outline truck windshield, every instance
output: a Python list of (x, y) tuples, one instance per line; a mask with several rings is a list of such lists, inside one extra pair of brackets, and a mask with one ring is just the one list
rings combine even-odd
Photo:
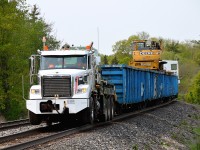
[(87, 55), (78, 55), (74, 56), (42, 56), (41, 59), (41, 65), (40, 65), (42, 70), (53, 69), (86, 69), (87, 67)]

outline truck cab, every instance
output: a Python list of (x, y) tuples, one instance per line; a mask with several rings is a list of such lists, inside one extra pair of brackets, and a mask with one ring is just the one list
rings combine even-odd
[[(94, 51), (82, 50), (55, 50), (51, 51), (38, 51), (39, 55), (33, 55), (30, 57), (31, 61), (30, 78), (31, 87), (29, 93), (29, 98), (26, 102), (26, 106), (29, 111), (29, 116), (31, 124), (39, 124), (43, 121), (47, 121), (50, 117), (52, 121), (58, 119), (57, 115), (60, 114), (67, 116), (71, 115), (76, 114), (83, 111), (89, 107), (89, 102), (92, 92), (95, 88), (96, 83), (100, 80), (98, 77), (97, 66), (99, 62), (99, 58)], [(40, 60), (37, 64), (36, 60)], [(39, 68), (38, 70), (35, 68)]]
[(164, 60), (162, 61), (167, 62), (163, 65), (163, 69), (169, 74), (172, 74), (177, 76), (178, 78), (178, 84), (180, 84), (179, 69), (179, 64), (177, 60)]

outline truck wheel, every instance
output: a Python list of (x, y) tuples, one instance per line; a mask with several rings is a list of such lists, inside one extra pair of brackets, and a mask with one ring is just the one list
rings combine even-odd
[(46, 121), (47, 126), (51, 126), (52, 125), (52, 121), (51, 118), (48, 118)]
[(114, 117), (114, 106), (113, 97), (111, 97), (110, 102), (110, 119), (111, 121)]
[(94, 122), (94, 104), (92, 96), (90, 99), (89, 110), (89, 120), (90, 124), (93, 124)]
[(39, 116), (39, 115), (32, 113), (34, 112), (29, 111), (29, 119), (31, 124), (34, 125), (39, 125), (41, 122), (42, 121), (40, 117)]
[(107, 100), (107, 121), (111, 120), (111, 99), (109, 97)]
[(105, 97), (105, 96), (102, 97), (103, 101), (103, 115), (101, 120), (104, 122), (108, 120), (108, 103), (106, 98)]

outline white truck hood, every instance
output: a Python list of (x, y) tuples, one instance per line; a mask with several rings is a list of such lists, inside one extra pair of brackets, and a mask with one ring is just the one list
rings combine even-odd
[(73, 69), (53, 69), (49, 70), (40, 70), (38, 73), (39, 76), (57, 76), (70, 75), (72, 76), (83, 75), (83, 74), (88, 72), (88, 70)]

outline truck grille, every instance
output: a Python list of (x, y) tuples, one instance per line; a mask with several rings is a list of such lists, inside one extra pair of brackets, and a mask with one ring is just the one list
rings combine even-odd
[(59, 97), (70, 97), (71, 95), (71, 77), (69, 76), (60, 76), (46, 77), (46, 76), (42, 78), (42, 91), (43, 97), (55, 97), (55, 95), (59, 95)]

